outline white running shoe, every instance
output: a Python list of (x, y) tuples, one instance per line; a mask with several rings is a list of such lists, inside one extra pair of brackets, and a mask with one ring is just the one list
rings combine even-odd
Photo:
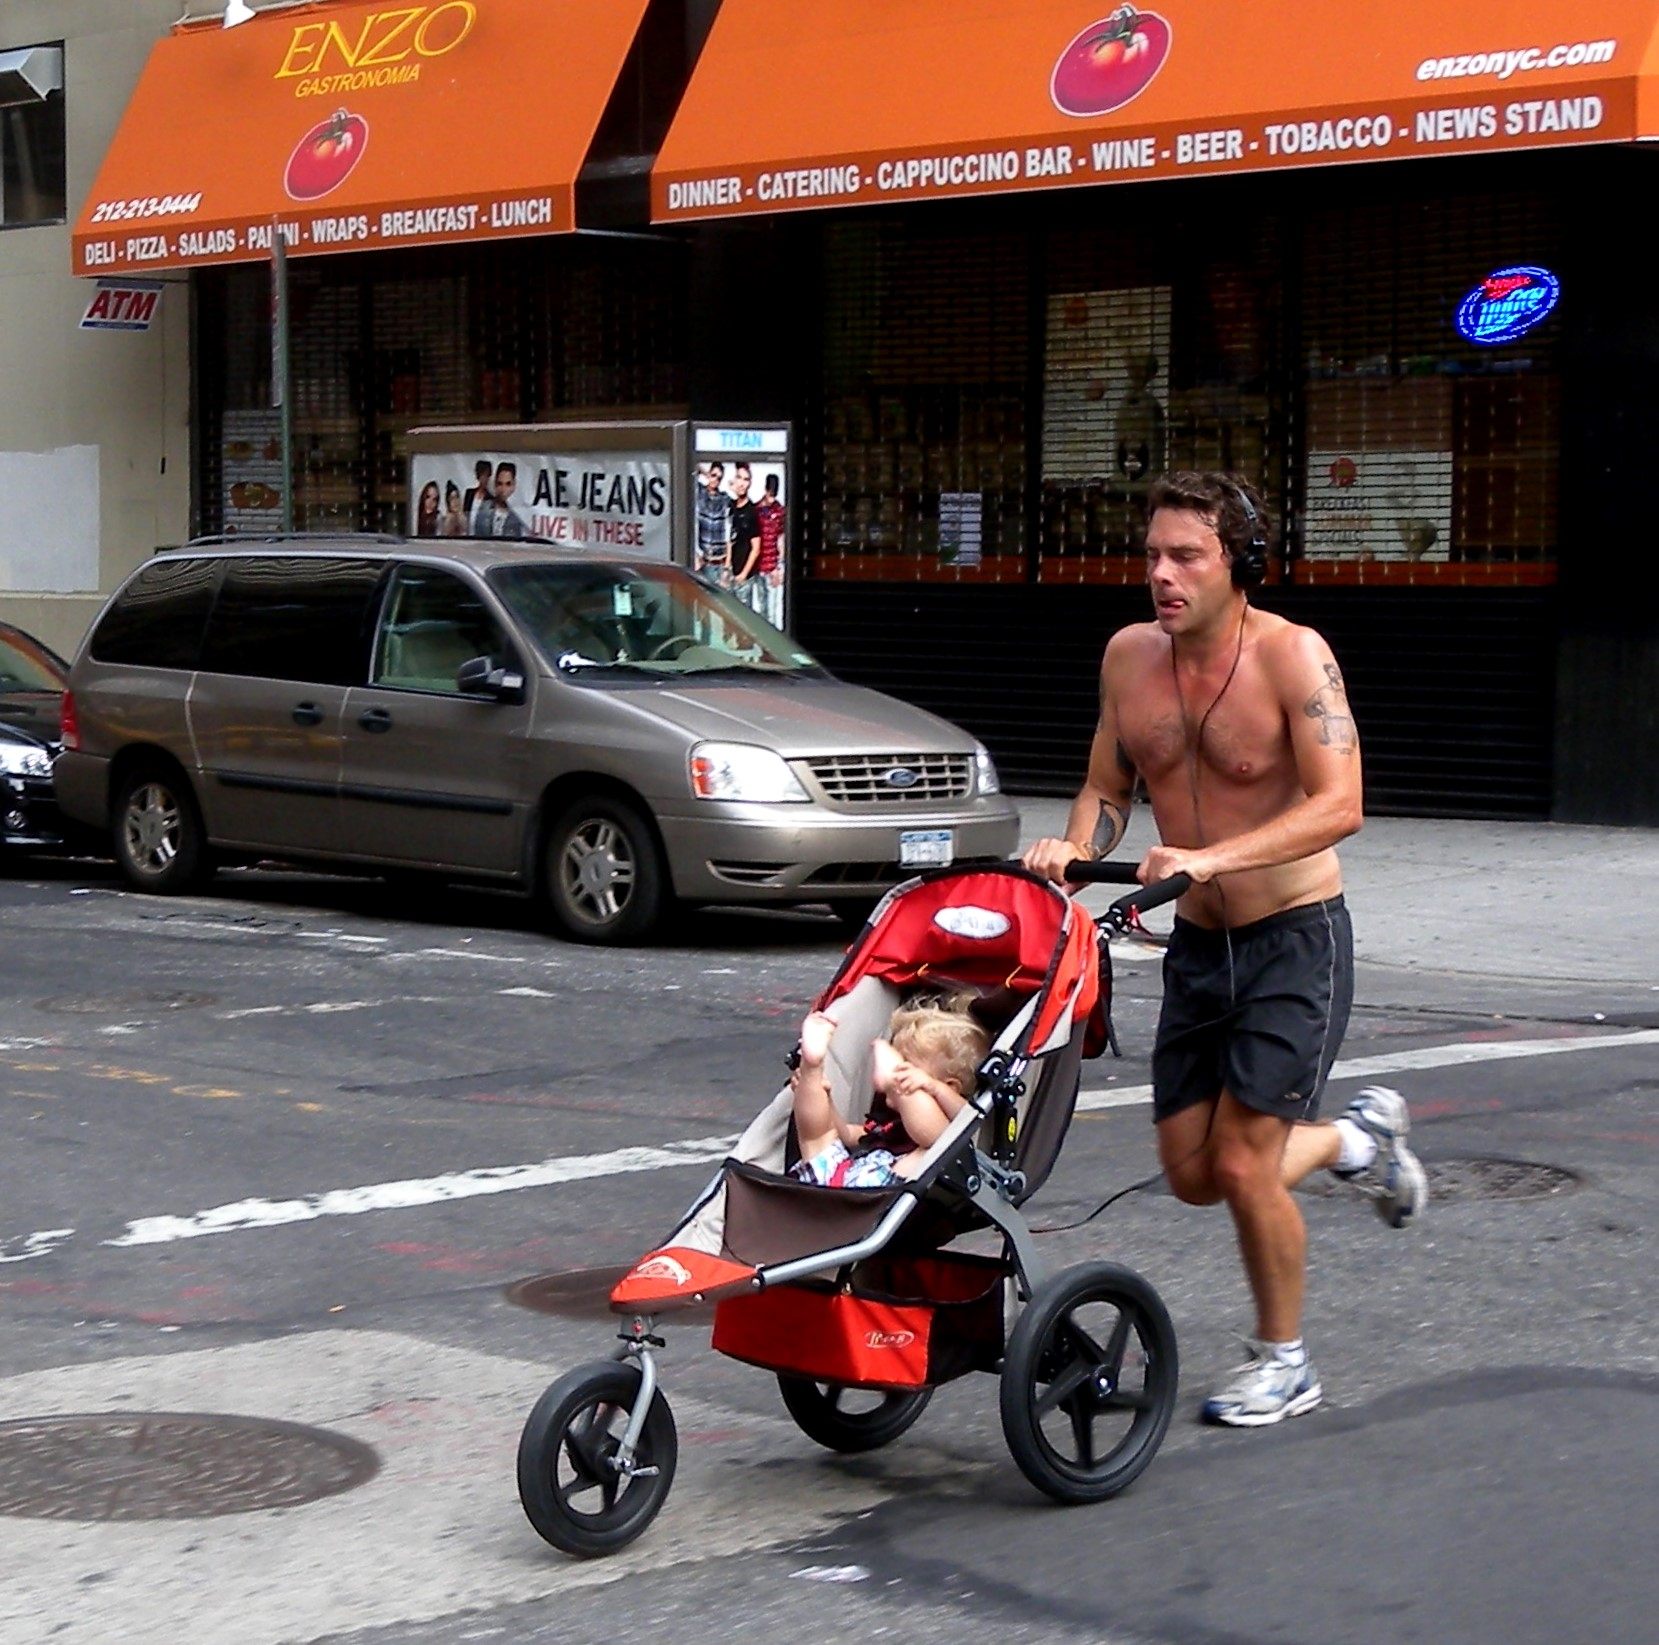
[(1377, 1153), (1370, 1165), (1354, 1171), (1334, 1173), (1371, 1196), (1381, 1217), (1393, 1228), (1403, 1228), (1423, 1211), (1428, 1201), (1428, 1184), (1423, 1166), (1405, 1141), (1411, 1123), (1405, 1099), (1395, 1090), (1382, 1086), (1368, 1086), (1345, 1108), (1343, 1116), (1373, 1137), (1377, 1144)]
[(1310, 1358), (1297, 1366), (1278, 1360), (1263, 1343), (1247, 1340), (1253, 1356), (1205, 1401), (1200, 1414), (1205, 1423), (1244, 1427), (1265, 1426), (1313, 1410), (1322, 1400), (1322, 1386)]

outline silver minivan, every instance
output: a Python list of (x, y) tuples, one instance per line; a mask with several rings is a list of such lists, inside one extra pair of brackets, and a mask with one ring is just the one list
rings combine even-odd
[(159, 893), (188, 889), (225, 857), (270, 857), (509, 884), (545, 898), (559, 927), (577, 940), (615, 944), (639, 938), (672, 903), (820, 903), (857, 918), (891, 885), (918, 869), (1008, 857), (1019, 825), (985, 749), (960, 728), (885, 695), (840, 681), (738, 600), (674, 565), (483, 543), (342, 537), (199, 543), (151, 558), (111, 599), (81, 645), (68, 682), (55, 784), (66, 815), (109, 832), (117, 862), (132, 885)]

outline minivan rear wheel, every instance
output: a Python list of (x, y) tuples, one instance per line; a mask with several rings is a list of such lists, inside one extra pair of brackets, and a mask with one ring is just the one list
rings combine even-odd
[(618, 796), (592, 795), (564, 808), (549, 830), (545, 861), (545, 890), (554, 919), (565, 934), (578, 942), (616, 945), (635, 941), (656, 923), (667, 901), (666, 874), (652, 826), (636, 806)]
[(183, 778), (158, 766), (134, 769), (120, 784), (114, 807), (112, 827), (115, 859), (124, 877), (138, 890), (163, 894), (183, 893), (200, 884), (212, 871), (203, 822), (189, 785)]

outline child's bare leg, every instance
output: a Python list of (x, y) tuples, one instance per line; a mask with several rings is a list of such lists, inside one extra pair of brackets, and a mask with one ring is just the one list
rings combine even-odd
[(836, 1024), (823, 1013), (813, 1012), (802, 1023), (800, 1042), (800, 1061), (791, 1078), (794, 1120), (799, 1148), (803, 1159), (812, 1159), (841, 1138), (841, 1127), (825, 1074), (825, 1063)]

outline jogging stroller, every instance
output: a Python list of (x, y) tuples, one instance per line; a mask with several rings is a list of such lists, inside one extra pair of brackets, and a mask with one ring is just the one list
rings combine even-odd
[[(860, 1121), (871, 1092), (871, 1048), (897, 1005), (918, 989), (968, 989), (992, 1038), (973, 1097), (927, 1152), (916, 1178), (876, 1189), (806, 1185), (787, 1172), (798, 1155), (788, 1086), (759, 1114), (673, 1233), (615, 1285), (610, 1306), (627, 1320), (612, 1359), (577, 1367), (549, 1386), (528, 1417), (518, 1452), (518, 1487), (527, 1516), (546, 1541), (575, 1556), (596, 1556), (625, 1548), (655, 1519), (669, 1491), (678, 1455), (675, 1423), (658, 1381), (656, 1315), (712, 1303), (714, 1348), (776, 1373), (785, 1408), (808, 1437), (841, 1453), (870, 1450), (896, 1439), (918, 1419), (937, 1385), (974, 1370), (1000, 1373), (1001, 1422), (1013, 1459), (1032, 1484), (1063, 1504), (1099, 1501), (1121, 1491), (1147, 1467), (1164, 1437), (1176, 1397), (1177, 1353), (1172, 1324), (1156, 1290), (1134, 1271), (1098, 1260), (1045, 1276), (1020, 1208), (1049, 1176), (1073, 1115), (1083, 1057), (1099, 1055), (1109, 1036), (1110, 970), (1106, 939), (1126, 929), (1134, 913), (1179, 895), (1185, 876), (1122, 897), (1096, 925), (1062, 890), (1012, 864), (924, 875), (894, 889), (877, 908), (816, 1005), (839, 1020), (829, 1055), (830, 1090), (848, 1120)], [(992, 1227), (1002, 1236), (1000, 1257), (951, 1249), (957, 1236)], [(1127, 865), (1078, 864), (1076, 878), (1134, 881)]]

